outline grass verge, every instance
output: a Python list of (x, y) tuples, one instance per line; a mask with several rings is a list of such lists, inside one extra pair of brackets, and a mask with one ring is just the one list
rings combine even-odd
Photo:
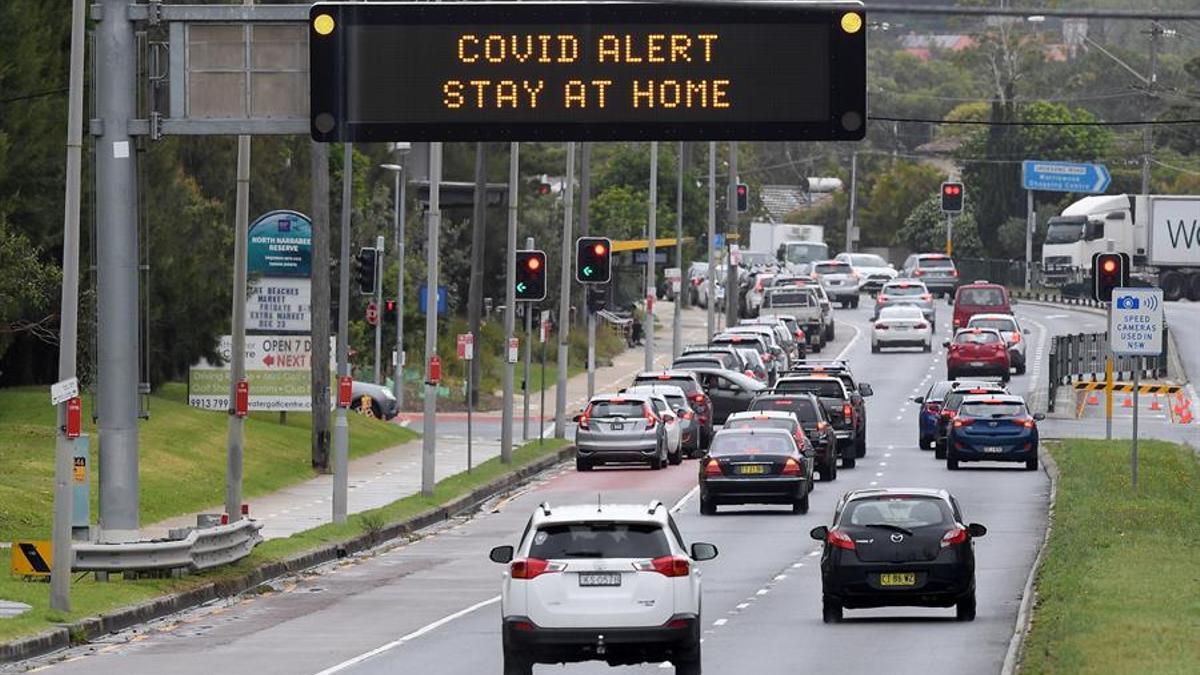
[[(139, 470), (141, 523), (149, 524), (223, 503), (227, 426), (225, 413), (200, 410), (187, 405), (185, 384), (168, 384), (149, 398), (150, 419), (139, 422)], [(17, 538), (50, 539), (52, 512), (54, 448), (54, 412), (45, 388), (0, 389), (0, 517), (0, 542)], [(252, 413), (245, 422), (244, 494), (249, 499), (313, 478), (310, 458), (311, 414), (292, 412), (281, 425), (279, 413)], [(369, 454), (416, 438), (418, 434), (399, 426), (351, 415), (351, 457)], [(98, 511), (98, 442), (91, 420), (91, 398), (85, 396), (83, 414), (91, 440), (91, 491), (93, 522)]]
[(513, 470), (526, 466), (561, 449), (568, 443), (560, 439), (547, 439), (543, 445), (534, 440), (514, 450), (512, 465), (503, 465), (496, 457), (479, 465), (470, 473), (460, 473), (438, 482), (432, 496), (413, 495), (376, 509), (353, 515), (342, 525), (327, 524), (285, 538), (268, 541), (257, 547), (250, 556), (232, 565), (179, 579), (149, 579), (97, 583), (85, 574), (71, 588), (72, 612), (64, 615), (48, 608), (49, 584), (23, 581), (6, 575), (0, 576), (0, 598), (27, 603), (34, 609), (18, 617), (0, 621), (0, 641), (31, 635), (59, 624), (97, 615), (211, 582), (237, 578), (265, 563), (287, 559), (296, 554), (325, 545), (341, 542), (378, 529), (384, 525), (402, 521), (462, 496)]
[(1200, 658), (1200, 581), (1197, 570), (1197, 552), (1200, 548), (1200, 464), (1190, 447), (1147, 440), (1140, 445), (1139, 494), (1131, 494), (1128, 444), (1121, 442), (1069, 440), (1047, 446), (1060, 468), (1053, 528), (1037, 583), (1038, 598), (1020, 672), (1029, 674), (1196, 673)]

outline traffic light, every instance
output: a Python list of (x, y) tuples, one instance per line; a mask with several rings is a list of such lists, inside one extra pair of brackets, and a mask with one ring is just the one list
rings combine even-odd
[(385, 312), (388, 314), (394, 314), (396, 311), (396, 300), (392, 299), (385, 299)]
[(607, 309), (610, 287), (604, 286), (588, 286), (586, 298), (588, 311), (594, 313)]
[(377, 249), (365, 247), (360, 249), (355, 261), (354, 269), (355, 275), (361, 294), (366, 295), (374, 295), (376, 291), (377, 270)]
[(519, 301), (540, 301), (546, 298), (546, 254), (540, 250), (517, 250), (516, 255), (516, 269), (515, 298)]
[(608, 283), (611, 278), (611, 240), (603, 237), (581, 237), (577, 239), (576, 252), (576, 280), (581, 283)]
[(747, 184), (741, 183), (736, 184), (736, 211), (739, 213), (747, 213), (749, 206), (748, 202), (749, 198), (749, 189)]
[(961, 182), (944, 182), (941, 186), (941, 210), (945, 213), (961, 213), (963, 209), (965, 194), (964, 187)]
[(1129, 286), (1130, 278), (1130, 260), (1128, 254), (1112, 252), (1098, 252), (1093, 255), (1092, 263), (1093, 299), (1100, 301), (1111, 301), (1114, 289)]

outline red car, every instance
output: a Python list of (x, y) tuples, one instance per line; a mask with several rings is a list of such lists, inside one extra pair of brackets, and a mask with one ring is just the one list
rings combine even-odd
[(976, 314), (985, 313), (1012, 314), (1011, 303), (1007, 289), (1003, 286), (985, 281), (977, 281), (973, 283), (964, 285), (958, 288), (955, 297), (953, 313), (953, 328), (957, 329), (966, 327), (971, 317)]
[(948, 348), (947, 361), (947, 379), (952, 380), (965, 375), (997, 376), (1004, 382), (1009, 382), (1011, 363), (1006, 343), (998, 330), (987, 328), (958, 329), (952, 340), (942, 343)]

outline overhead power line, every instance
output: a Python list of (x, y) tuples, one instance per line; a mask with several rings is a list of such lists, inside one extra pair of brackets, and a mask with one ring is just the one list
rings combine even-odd
[(1077, 122), (1067, 121), (993, 121), (957, 120), (945, 120), (922, 118), (897, 117), (868, 114), (868, 119), (872, 121), (912, 123), (922, 123), (942, 125), (1003, 126), (1024, 127), (1034, 126), (1047, 127), (1130, 127), (1153, 126), (1174, 126), (1200, 124), (1200, 118), (1190, 119), (1133, 121), (1128, 120), (1110, 121), (1083, 121)]
[(66, 93), (68, 89), (64, 87), (45, 91), (21, 95), (8, 98), (0, 98), (0, 105), (27, 100), (47, 97)]
[(1025, 18), (1033, 16), (1063, 18), (1070, 18), (1148, 20), (1193, 20), (1200, 19), (1200, 10), (1167, 10), (1151, 8), (1129, 9), (1115, 9), (1085, 8), (1073, 9), (1041, 7), (1000, 8), (994, 7), (973, 7), (946, 5), (915, 5), (884, 3), (871, 3), (865, 8), (870, 16), (882, 14), (913, 15), (1004, 16)]

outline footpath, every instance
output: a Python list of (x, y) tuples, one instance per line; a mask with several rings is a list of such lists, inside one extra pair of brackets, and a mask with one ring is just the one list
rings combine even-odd
[[(348, 512), (352, 514), (380, 507), (420, 492), (423, 439), (418, 439), (352, 460), (349, 465)], [(332, 475), (321, 475), (305, 482), (255, 499), (250, 504), (251, 516), (263, 522), (262, 536), (266, 539), (281, 538), (331, 522)], [(465, 413), (456, 412), (438, 415), (435, 471), (436, 481), (467, 471), (467, 425)], [(545, 392), (546, 410), (539, 409), (540, 393), (530, 393), (529, 438), (523, 438), (523, 403), (520, 393), (514, 398), (514, 446), (537, 439), (540, 430), (548, 438), (553, 436), (557, 388), (551, 385)], [(633, 375), (643, 369), (645, 355), (642, 347), (626, 350), (614, 358), (612, 365), (595, 369), (595, 393), (609, 393), (627, 385)], [(474, 414), (471, 437), (472, 466), (499, 455), (501, 418), (497, 412)], [(658, 302), (659, 324), (655, 333), (655, 368), (669, 365), (674, 304)], [(587, 372), (567, 379), (567, 421), (587, 403)], [(144, 527), (144, 535), (165, 536), (170, 528), (195, 526), (198, 513), (221, 513), (223, 506), (215, 505), (210, 509), (173, 518)], [(705, 316), (697, 310), (685, 310), (682, 316), (685, 344), (703, 340)], [(404, 414), (392, 421), (421, 432), (421, 414)]]

